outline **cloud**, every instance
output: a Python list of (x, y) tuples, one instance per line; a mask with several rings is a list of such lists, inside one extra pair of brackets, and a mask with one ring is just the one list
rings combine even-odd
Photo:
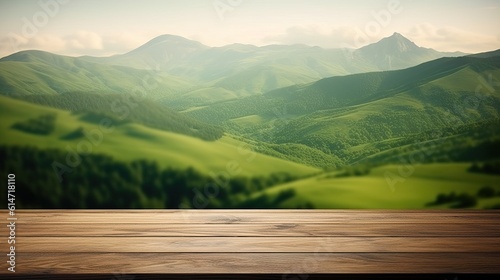
[(472, 53), (494, 50), (500, 48), (500, 42), (499, 38), (492, 35), (488, 35), (471, 32), (453, 27), (447, 27), (437, 28), (433, 25), (429, 23), (422, 23), (411, 28), (406, 34), (410, 38), (416, 43), (421, 46), (430, 47), (440, 51), (460, 51)]
[(335, 48), (354, 47), (353, 43), (360, 39), (360, 31), (356, 28), (343, 26), (335, 27), (329, 30), (323, 29), (317, 26), (293, 26), (295, 27), (288, 28), (284, 34), (269, 36), (263, 39), (263, 43), (290, 44), (304, 44), (314, 46), (320, 46), (326, 48)]
[(29, 38), (13, 33), (0, 39), (0, 57), (6, 56), (19, 51), (26, 50), (37, 49), (64, 55), (75, 55), (73, 56), (86, 55), (105, 56), (127, 52), (145, 43), (147, 39), (139, 37), (126, 33), (117, 34), (110, 36), (103, 36), (91, 31), (81, 30), (62, 37), (49, 34), (42, 34)]
[(37, 34), (37, 36), (29, 37), (25, 37), (18, 34), (12, 33), (0, 40), (0, 56), (4, 56), (18, 51), (34, 49), (63, 54), (68, 54), (72, 52), (99, 50), (103, 50), (103, 39), (96, 33), (81, 30), (66, 36), (61, 37), (49, 34)]
[(66, 42), (68, 49), (85, 50), (89, 49), (92, 50), (99, 50), (103, 49), (103, 39), (96, 33), (82, 30), (75, 33), (64, 38)]
[(145, 43), (152, 38), (144, 36), (137, 36), (130, 33), (122, 33), (103, 37), (103, 43), (105, 52), (100, 55), (104, 55), (119, 54), (124, 53), (136, 48)]
[(67, 44), (65, 40), (59, 37), (50, 35), (44, 35), (28, 38), (22, 36), (14, 33), (12, 33), (7, 36), (0, 39), (0, 56), (4, 56), (18, 51), (31, 49), (35, 49), (46, 50), (56, 52), (64, 50)]
[[(44, 34), (40, 33), (32, 37), (25, 37), (15, 33), (0, 38), (0, 58), (22, 50), (37, 49), (64, 55), (78, 56), (83, 55), (106, 56), (125, 53), (143, 44), (152, 38), (153, 34), (135, 34), (126, 32), (109, 35), (99, 35), (98, 33), (86, 30), (82, 30), (63, 36), (56, 36), (52, 34)], [(284, 33), (268, 36), (261, 40), (261, 44), (303, 44), (328, 48), (358, 48), (377, 41), (383, 37), (392, 34), (392, 30), (388, 30), (389, 34), (378, 34), (370, 37), (355, 27), (339, 26), (328, 29), (315, 25), (297, 26), (288, 28)], [(400, 32), (420, 46), (432, 48), (441, 51), (460, 51), (474, 53), (498, 49), (500, 48), (500, 35), (488, 35), (475, 33), (452, 27), (445, 27), (437, 28), (429, 23), (422, 23)]]

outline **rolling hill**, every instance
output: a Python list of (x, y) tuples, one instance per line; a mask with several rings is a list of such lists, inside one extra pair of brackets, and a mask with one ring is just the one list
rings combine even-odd
[[(191, 167), (205, 174), (226, 174), (230, 170), (235, 170), (233, 175), (266, 175), (278, 172), (284, 172), (299, 175), (305, 175), (319, 172), (315, 168), (253, 152), (247, 148), (250, 146), (229, 136), (225, 136), (216, 141), (209, 142), (199, 139), (175, 133), (150, 128), (131, 122), (120, 123), (102, 115), (97, 119), (87, 117), (89, 113), (76, 113), (33, 104), (6, 97), (0, 95), (0, 113), (2, 120), (0, 129), (2, 136), (0, 145), (33, 146), (43, 149), (55, 149), (78, 152), (83, 158), (89, 149), (91, 153), (108, 155), (117, 160), (130, 162), (130, 161), (143, 159), (155, 161), (162, 167), (170, 167), (180, 169)], [(55, 115), (55, 124), (53, 130), (45, 134), (36, 133), (14, 128), (15, 124), (37, 119), (48, 114)]]
[(85, 113), (89, 120), (105, 117), (113, 120), (117, 123), (135, 122), (153, 128), (195, 137), (210, 141), (220, 139), (224, 134), (223, 130), (219, 127), (207, 124), (181, 114), (144, 96), (132, 95), (124, 93), (120, 94), (96, 92), (68, 92), (58, 95), (31, 95), (15, 96), (15, 98), (38, 104), (79, 113)]
[[(483, 90), (476, 90), (490, 77), (500, 77), (500, 57), (482, 58), (460, 57), (458, 58), (443, 58), (402, 70), (359, 74), (328, 78), (309, 84), (292, 86), (269, 92), (263, 95), (223, 102), (191, 110), (184, 114), (215, 124), (222, 125), (231, 132), (244, 134), (249, 137), (278, 144), (289, 143), (303, 144), (333, 154), (348, 162), (359, 159), (361, 155), (368, 156), (369, 151), (363, 152), (364, 145), (396, 139), (432, 130), (437, 130), (495, 118), (499, 118), (500, 95), (489, 86), (483, 86)], [(250, 118), (254, 121), (241, 122)]]
[(7, 95), (56, 94), (75, 91), (95, 91), (121, 93), (146, 92), (151, 96), (161, 97), (181, 91), (192, 88), (191, 82), (153, 69), (146, 70), (88, 62), (79, 58), (57, 55), (41, 51), (23, 51), (0, 59), (0, 93)]

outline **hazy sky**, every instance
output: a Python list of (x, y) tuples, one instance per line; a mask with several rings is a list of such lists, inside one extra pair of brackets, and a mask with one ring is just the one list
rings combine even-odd
[(258, 45), (299, 43), (327, 48), (346, 47), (357, 48), (397, 32), (402, 34), (419, 45), (443, 51), (481, 52), (500, 48), (500, 1), (494, 0), (413, 0), (353, 0), (345, 1), (323, 0), (180, 0), (176, 1), (158, 0), (0, 0), (0, 57), (25, 49), (38, 49), (68, 55), (108, 55), (126, 52), (161, 34), (173, 34), (199, 41), (208, 46), (220, 46), (233, 43), (241, 43)]

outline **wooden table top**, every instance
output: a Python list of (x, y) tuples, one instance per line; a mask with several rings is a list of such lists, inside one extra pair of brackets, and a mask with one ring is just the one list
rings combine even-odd
[[(16, 215), (16, 273), (42, 274), (49, 273), (83, 274), (92, 273), (277, 273), (285, 275), (319, 273), (500, 273), (500, 211), (447, 211), (331, 210), (17, 210)], [(7, 227), (2, 226), (2, 252), (8, 252), (9, 246), (6, 241), (9, 234)], [(0, 276), (9, 273), (7, 262), (1, 261)]]

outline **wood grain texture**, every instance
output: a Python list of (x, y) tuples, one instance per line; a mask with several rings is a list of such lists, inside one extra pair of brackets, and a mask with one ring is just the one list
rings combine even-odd
[(30, 252), (53, 252), (62, 253), (66, 252), (93, 253), (119, 252), (121, 253), (134, 252), (138, 253), (145, 252), (163, 253), (167, 252), (198, 253), (207, 253), (211, 252), (224, 253), (264, 252), (268, 253), (279, 252), (295, 253), (308, 252), (324, 252), (328, 253), (337, 252), (488, 252), (492, 253), (500, 252), (500, 237), (485, 237), (472, 239), (464, 237), (448, 237), (444, 243), (442, 238), (388, 237), (99, 237), (27, 237), (19, 239), (17, 249), (19, 253)]
[[(313, 210), (18, 210), (16, 225), (16, 271), (22, 273), (162, 273), (279, 273), (283, 274), (328, 273), (500, 273), (500, 211), (421, 211)], [(8, 272), (6, 261), (1, 261), (0, 276)], [(9, 233), (4, 225), (0, 231), (2, 241), (6, 239)], [(2, 242), (2, 251), (7, 251), (8, 245)]]
[(92, 230), (89, 230), (89, 223), (22, 223), (18, 225), (19, 232), (17, 236), (36, 237), (69, 237), (73, 236), (90, 237), (100, 236), (119, 237), (200, 237), (270, 237), (293, 236), (314, 236), (318, 237), (339, 236), (354, 236), (417, 237), (440, 237), (444, 236), (457, 237), (500, 237), (500, 223), (476, 223), (472, 226), (466, 223), (447, 223), (441, 226), (434, 223), (376, 223), (366, 223), (346, 224), (334, 223), (328, 224), (322, 223), (318, 224), (312, 223), (266, 223), (244, 224), (187, 224), (153, 223), (149, 224), (119, 223), (106, 223), (91, 224)]
[(215, 224), (266, 223), (393, 223), (468, 223), (472, 222), (481, 223), (497, 223), (500, 217), (500, 211), (496, 210), (488, 211), (422, 211), (416, 210), (412, 211), (372, 210), (337, 210), (333, 211), (321, 210), (279, 210), (275, 211), (263, 210), (147, 210), (69, 210), (65, 211), (53, 210), (40, 211), (24, 211), (17, 216), (23, 217), (17, 223), (75, 223), (108, 223), (113, 222), (144, 223), (148, 224), (159, 223)]
[(116, 272), (123, 273), (273, 273), (294, 274), (317, 273), (499, 273), (498, 262), (500, 254), (496, 253), (491, 254), (485, 253), (476, 254), (460, 253), (334, 253), (327, 254), (297, 253), (182, 253), (69, 253), (62, 254), (49, 253), (19, 254), (18, 273), (112, 273)]

